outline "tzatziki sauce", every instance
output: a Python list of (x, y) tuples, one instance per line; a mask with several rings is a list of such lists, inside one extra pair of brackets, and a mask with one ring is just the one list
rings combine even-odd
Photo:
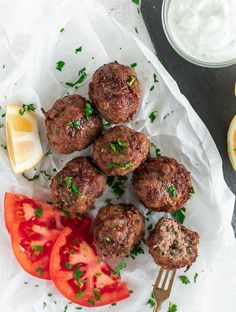
[(217, 63), (225, 62), (236, 59), (236, 0), (171, 0), (168, 12), (167, 21), (170, 35), (177, 46), (186, 54), (196, 59), (204, 62)]

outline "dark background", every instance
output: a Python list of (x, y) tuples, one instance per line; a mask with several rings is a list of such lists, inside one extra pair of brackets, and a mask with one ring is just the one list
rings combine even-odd
[[(176, 53), (167, 40), (162, 27), (161, 16), (161, 12), (162, 0), (143, 0), (141, 7), (142, 14), (158, 57), (171, 75), (176, 81), (181, 91), (187, 98), (195, 110), (206, 125), (210, 132), (218, 148), (223, 160), (223, 167), (225, 180), (232, 192), (236, 195), (236, 175), (230, 163), (228, 158), (226, 140), (227, 136), (227, 132), (230, 122), (236, 113), (236, 98), (234, 95), (234, 86), (236, 79), (236, 65), (224, 68), (214, 69), (203, 68), (192, 64), (185, 60)], [(234, 211), (233, 226), (236, 234), (236, 208)]]

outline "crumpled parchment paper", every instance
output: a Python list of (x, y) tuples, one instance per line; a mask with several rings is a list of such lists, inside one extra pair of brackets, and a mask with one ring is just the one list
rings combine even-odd
[[(176, 84), (157, 59), (141, 42), (108, 16), (104, 9), (91, 0), (32, 1), (22, 0), (1, 0), (0, 19), (0, 103), (3, 124), (5, 108), (9, 102), (36, 103), (41, 140), (45, 153), (51, 148), (47, 140), (43, 117), (40, 108), (49, 109), (57, 98), (76, 92), (88, 98), (88, 85), (95, 70), (103, 64), (114, 60), (127, 65), (137, 63), (136, 71), (142, 84), (143, 92), (139, 111), (134, 120), (128, 126), (145, 133), (148, 137), (161, 151), (162, 155), (174, 157), (191, 171), (195, 194), (186, 205), (186, 215), (185, 226), (200, 233), (199, 257), (186, 274), (192, 282), (186, 286), (176, 277), (170, 300), (163, 304), (161, 311), (167, 311), (169, 302), (176, 303), (179, 312), (215, 312), (219, 311), (236, 312), (236, 272), (235, 268), (236, 256), (236, 246), (231, 221), (234, 204), (234, 197), (224, 182), (220, 155), (208, 131), (187, 100), (180, 92)], [(3, 202), (5, 191), (14, 192), (45, 200), (50, 199), (49, 179), (41, 174), (40, 179), (30, 183), (21, 175), (14, 175), (9, 164), (7, 151), (1, 148), (0, 174), (0, 310), (5, 312), (74, 311), (76, 306), (70, 303), (58, 293), (51, 282), (31, 277), (21, 269), (13, 255), (8, 234), (4, 225)], [(102, 312), (115, 311), (145, 312), (152, 310), (147, 304), (158, 269), (143, 243), (145, 254), (137, 256), (136, 260), (126, 259), (127, 267), (122, 273), (122, 277), (133, 291), (129, 299), (123, 301), (114, 306), (101, 307), (93, 310)], [(26, 173), (30, 178), (39, 170), (45, 170), (48, 174), (53, 175), (52, 168), (61, 169), (67, 161), (80, 154), (91, 154), (91, 146), (87, 150), (67, 156), (54, 153), (44, 158), (37, 168)], [(138, 202), (130, 183), (126, 183), (124, 196), (120, 199), (116, 199), (109, 186), (101, 199), (97, 201), (93, 214), (104, 205), (106, 198), (111, 198), (115, 202), (131, 202), (136, 205), (145, 213), (144, 207)], [(66, 86), (65, 82), (77, 81), (78, 71), (86, 67), (87, 78), (76, 90)], [(152, 213), (145, 225), (154, 224), (164, 214)], [(61, 72), (56, 69), (56, 63), (60, 60), (66, 62)], [(0, 130), (0, 143), (5, 145), (5, 128)], [(155, 110), (157, 115), (156, 119), (152, 124), (148, 115)], [(194, 273), (198, 274), (197, 283), (193, 282)], [(81, 46), (83, 51), (76, 53), (75, 49)], [(157, 76), (158, 82), (154, 82), (153, 73)], [(177, 275), (184, 274), (182, 269)], [(81, 311), (90, 311), (84, 307)], [(47, 293), (53, 293), (50, 298)]]

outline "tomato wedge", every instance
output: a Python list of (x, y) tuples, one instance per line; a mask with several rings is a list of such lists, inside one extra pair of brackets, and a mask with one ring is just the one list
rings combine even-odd
[(51, 255), (50, 266), (50, 274), (53, 281), (58, 290), (68, 299), (73, 302), (80, 305), (90, 307), (96, 307), (117, 302), (130, 296), (126, 283), (120, 283), (120, 279), (110, 267), (98, 257), (92, 242), (92, 237), (88, 234), (76, 233), (67, 227), (61, 233), (53, 247)]
[(76, 232), (85, 232), (90, 230), (91, 220), (88, 216), (71, 216), (60, 211), (55, 209), (52, 205), (46, 204), (39, 201), (35, 201), (23, 195), (6, 193), (5, 198), (4, 210), (5, 214), (5, 223), (11, 235), (11, 241), (13, 250), (16, 257), (23, 269), (32, 275), (44, 279), (50, 279), (49, 265), (52, 248), (56, 240), (64, 228), (68, 226)]

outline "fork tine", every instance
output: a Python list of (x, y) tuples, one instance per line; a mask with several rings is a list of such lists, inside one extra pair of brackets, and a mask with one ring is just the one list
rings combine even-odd
[(172, 271), (171, 277), (169, 282), (168, 289), (167, 288), (168, 292), (170, 292), (173, 284), (176, 272), (176, 269)]
[(163, 273), (163, 268), (161, 268), (156, 279), (154, 286), (156, 288), (158, 288), (159, 282), (160, 284), (161, 277)]
[(168, 276), (170, 271), (168, 269), (165, 274), (164, 280), (163, 281), (161, 289), (162, 287), (162, 290), (164, 290), (167, 280)]

